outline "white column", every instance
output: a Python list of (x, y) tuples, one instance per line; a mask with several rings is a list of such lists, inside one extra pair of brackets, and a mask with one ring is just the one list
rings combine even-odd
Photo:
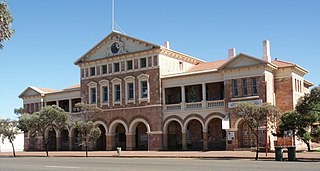
[(203, 97), (202, 102), (202, 108), (206, 108), (206, 84), (204, 83), (202, 83), (202, 99)]
[(56, 100), (56, 106), (59, 106), (59, 100)]
[(69, 112), (72, 113), (72, 99), (69, 99)]

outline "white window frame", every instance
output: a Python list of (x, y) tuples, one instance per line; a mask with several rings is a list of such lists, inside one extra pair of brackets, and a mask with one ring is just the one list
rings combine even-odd
[[(135, 104), (135, 77), (131, 76), (128, 76), (124, 78), (125, 82), (125, 86), (126, 98), (125, 102), (126, 104), (131, 103)], [(133, 99), (128, 99), (129, 97), (129, 89), (128, 85), (129, 83), (133, 83)]]
[[(98, 94), (97, 89), (97, 83), (92, 81), (91, 82), (87, 84), (88, 88), (89, 95), (88, 93), (89, 97), (89, 99), (88, 97), (89, 101), (88, 104), (92, 104), (97, 105), (98, 103), (97, 98)], [(92, 97), (91, 96), (92, 94), (91, 89), (94, 88), (96, 89), (96, 100), (95, 98), (96, 103), (92, 103), (92, 98), (91, 100)]]
[[(94, 77), (97, 76), (97, 67), (95, 66), (90, 66), (89, 69), (89, 75), (90, 77)], [(91, 68), (95, 68), (94, 69), (95, 74), (93, 75), (91, 75)]]
[[(107, 75), (108, 73), (108, 64), (106, 62), (105, 64), (101, 64), (100, 69), (100, 75)], [(105, 73), (103, 73), (103, 67), (101, 66), (105, 66), (103, 65), (107, 66), (107, 72)]]
[[(150, 102), (150, 92), (149, 79), (149, 75), (146, 74), (142, 74), (137, 77), (139, 82), (139, 103), (145, 101)], [(143, 98), (142, 99), (141, 93), (142, 95), (142, 86), (141, 82), (143, 81), (147, 81), (148, 96)]]
[[(113, 107), (116, 103), (117, 104), (121, 105), (122, 103), (122, 90), (121, 92), (122, 88), (122, 80), (118, 78), (114, 78), (111, 82), (112, 82), (112, 88), (113, 96), (112, 94), (113, 98), (112, 96), (113, 102)], [(120, 85), (120, 101), (115, 101), (116, 94), (115, 85)]]
[[(129, 59), (125, 61), (125, 71), (132, 71), (134, 70), (134, 59)], [(132, 68), (129, 70), (128, 69), (128, 61), (131, 61), (132, 63)]]
[[(117, 62), (113, 62), (113, 67), (112, 65), (113, 69), (113, 73), (120, 73), (121, 71), (121, 61), (115, 61)], [(119, 65), (119, 71), (115, 71), (115, 64), (118, 63)]]
[[(110, 96), (109, 81), (107, 80), (102, 80), (99, 82), (100, 86), (100, 103), (101, 101), (100, 106), (106, 105), (109, 106)], [(104, 96), (103, 87), (107, 87), (108, 95), (108, 101), (106, 102), (102, 101), (104, 100)]]
[[(141, 57), (139, 58), (138, 59), (138, 63), (139, 69), (143, 69), (149, 68), (148, 67), (148, 61), (147, 57)], [(142, 68), (141, 65), (141, 60), (144, 58), (146, 59), (146, 67), (144, 67)]]

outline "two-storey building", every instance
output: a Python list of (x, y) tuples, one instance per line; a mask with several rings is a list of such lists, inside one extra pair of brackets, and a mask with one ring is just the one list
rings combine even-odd
[[(258, 104), (268, 102), (277, 106), (284, 112), (293, 109), (299, 97), (305, 94), (312, 84), (303, 78), (308, 71), (295, 64), (278, 60), (271, 60), (270, 53), (270, 46), (268, 41), (263, 41), (263, 58), (257, 58), (242, 53), (236, 54), (235, 49), (230, 49), (228, 58), (212, 62), (207, 62), (170, 49), (168, 41), (162, 46), (144, 41), (116, 32), (112, 32), (75, 62), (80, 69), (80, 87), (75, 91), (78, 97), (70, 96), (68, 89), (62, 91), (43, 93), (48, 90), (30, 87), (19, 96), (24, 99), (24, 105), (25, 111), (31, 113), (46, 105), (58, 104), (68, 111), (72, 112), (72, 106), (79, 101), (101, 107), (104, 112), (97, 114), (92, 114), (92, 119), (102, 133), (93, 148), (100, 150), (111, 150), (119, 146), (127, 150), (147, 149), (152, 150), (233, 150), (237, 148), (244, 148), (252, 146), (253, 137), (251, 131), (246, 124), (236, 117), (234, 110), (237, 103), (246, 101)], [(63, 138), (62, 131), (56, 129), (53, 149), (61, 149), (63, 139), (70, 150), (75, 149), (75, 142), (76, 130), (70, 125), (64, 134), (69, 138)], [(274, 141), (281, 141), (273, 136), (271, 129), (266, 134), (265, 127), (259, 131), (264, 135), (261, 142), (269, 141), (272, 147)], [(64, 94), (64, 99), (48, 98), (60, 93)]]

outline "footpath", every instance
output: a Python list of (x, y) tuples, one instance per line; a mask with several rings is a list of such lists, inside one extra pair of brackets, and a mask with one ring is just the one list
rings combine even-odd
[[(220, 159), (255, 159), (255, 152), (245, 151), (204, 151), (206, 152), (200, 151), (121, 151), (119, 155), (116, 151), (89, 151), (88, 153), (89, 157), (114, 157), (137, 158), (197, 158)], [(49, 157), (85, 157), (85, 151), (49, 151)], [(316, 161), (320, 162), (320, 152), (297, 152), (296, 157), (298, 161)], [(16, 157), (45, 157), (46, 155), (45, 151), (39, 151), (35, 152), (16, 152)], [(259, 155), (259, 159), (270, 160), (275, 160), (275, 153), (270, 153), (266, 156), (262, 151)], [(13, 157), (12, 152), (0, 152), (0, 157)], [(288, 157), (286, 152), (284, 152), (282, 157), (286, 160)]]

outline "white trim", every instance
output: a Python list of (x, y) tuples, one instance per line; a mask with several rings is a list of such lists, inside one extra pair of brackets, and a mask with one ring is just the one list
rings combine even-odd
[[(147, 101), (149, 104), (150, 100), (150, 92), (149, 79), (149, 75), (145, 74), (142, 74), (137, 77), (139, 81), (139, 103), (145, 101)], [(148, 82), (147, 83), (147, 97), (144, 97), (143, 99), (142, 94), (142, 86), (141, 82), (144, 81)]]
[[(111, 82), (112, 82), (113, 98), (112, 96), (113, 102), (113, 106), (116, 104), (122, 105), (122, 80), (118, 78), (114, 78)], [(115, 85), (120, 85), (120, 99), (119, 101), (115, 101), (116, 99), (115, 100), (116, 94)]]
[(97, 127), (98, 125), (102, 125), (104, 128), (106, 132), (107, 135), (108, 133), (108, 129), (106, 125), (103, 121), (96, 121), (93, 123), (94, 127)]
[[(222, 116), (216, 115), (212, 115), (214, 116), (209, 117), (205, 122), (203, 130), (208, 130), (208, 126), (211, 120), (215, 118), (221, 119), (221, 121), (225, 118), (220, 117)], [(222, 130), (222, 127), (221, 128)]]
[(204, 129), (204, 124), (200, 118), (196, 117), (191, 117), (187, 119), (184, 123), (183, 130), (185, 130), (186, 132), (187, 128), (187, 127), (189, 123), (191, 120), (195, 120), (199, 121), (202, 126), (202, 129)]
[[(135, 104), (135, 86), (136, 88), (135, 83), (135, 77), (131, 76), (128, 76), (124, 78), (125, 82), (125, 102), (126, 104), (131, 103)], [(129, 95), (129, 89), (128, 84), (131, 83), (133, 84), (133, 99), (128, 99)]]
[(183, 128), (183, 123), (179, 120), (176, 118), (171, 118), (169, 119), (164, 123), (163, 128), (163, 133), (167, 133), (169, 124), (170, 124), (170, 122), (174, 121), (178, 122), (178, 123), (181, 127), (181, 131), (182, 131), (184, 127)]
[(125, 129), (125, 133), (128, 133), (128, 128), (127, 124), (122, 120), (119, 119), (115, 120), (110, 124), (109, 129), (109, 133), (115, 133), (116, 126), (119, 124), (122, 124), (123, 125)]
[[(88, 88), (88, 92), (89, 92), (88, 96), (89, 96), (88, 100), (89, 100), (88, 104), (93, 104), (97, 105), (98, 101), (97, 100), (98, 91), (97, 93), (97, 83), (92, 81), (87, 84)], [(91, 98), (92, 94), (91, 89), (94, 88), (95, 88), (96, 94), (96, 98), (95, 96), (96, 100), (95, 98), (96, 103), (92, 103), (92, 99)]]
[[(107, 80), (102, 80), (99, 82), (100, 86), (100, 106), (103, 107), (101, 106), (105, 105), (109, 106), (110, 96), (110, 90), (109, 81)], [(107, 87), (108, 100), (105, 102), (104, 102), (103, 98), (104, 100), (104, 96), (103, 87)]]
[(135, 133), (135, 129), (133, 128), (137, 128), (136, 127), (140, 122), (144, 123), (147, 129), (147, 133), (149, 133), (151, 131), (149, 123), (145, 120), (141, 118), (138, 118), (134, 120), (130, 123), (129, 129), (129, 133)]

